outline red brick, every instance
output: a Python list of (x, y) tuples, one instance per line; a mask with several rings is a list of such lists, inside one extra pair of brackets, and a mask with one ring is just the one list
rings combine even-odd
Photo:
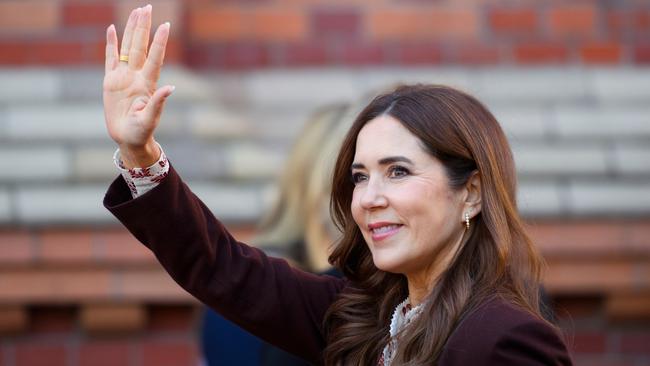
[(109, 3), (96, 3), (73, 2), (63, 4), (63, 14), (64, 24), (67, 26), (94, 26), (102, 29), (113, 22), (114, 18), (114, 6)]
[(497, 9), (489, 13), (489, 23), (495, 33), (500, 33), (517, 34), (522, 33), (527, 34), (535, 32), (538, 27), (538, 16), (536, 11), (531, 9)]
[(423, 39), (430, 40), (434, 39), (441, 40), (475, 39), (479, 33), (479, 19), (476, 9), (464, 7), (456, 8), (440, 7), (433, 8), (406, 10), (402, 9), (369, 11), (367, 15), (368, 30), (370, 37), (377, 39)]
[(585, 258), (618, 256), (624, 253), (620, 250), (626, 234), (625, 226), (620, 221), (598, 221), (562, 222), (549, 221), (537, 223), (529, 227), (529, 231), (534, 241), (540, 248), (547, 258), (560, 257), (564, 258), (573, 257)]
[(621, 322), (631, 322), (637, 324), (642, 321), (646, 322), (650, 321), (650, 292), (640, 293), (631, 292), (624, 294), (619, 293), (610, 295), (607, 300), (606, 309), (608, 319)]
[(597, 12), (594, 5), (579, 5), (557, 6), (549, 10), (549, 25), (552, 33), (559, 36), (576, 35), (590, 35), (595, 31)]
[(26, 40), (22, 43), (10, 42), (4, 43), (0, 41), (0, 63), (8, 64), (31, 65), (63, 65), (96, 64), (103, 63), (104, 57), (104, 41), (98, 41), (85, 42), (79, 41), (68, 41), (46, 40), (38, 39), (33, 41)]
[(305, 42), (303, 43), (292, 43), (285, 45), (281, 48), (283, 65), (288, 66), (319, 65), (325, 64), (328, 60), (328, 54), (326, 49), (326, 45), (320, 42)]
[(22, 343), (15, 346), (15, 366), (67, 366), (67, 359), (66, 350), (64, 346), (60, 344), (38, 344)]
[(34, 257), (32, 249), (32, 237), (31, 233), (24, 231), (8, 231), (4, 232), (0, 232), (0, 264), (27, 264), (33, 261)]
[(245, 22), (245, 16), (239, 9), (233, 8), (226, 9), (220, 8), (208, 8), (204, 6), (195, 6), (190, 9), (189, 14), (189, 27), (190, 37), (197, 40), (235, 40), (240, 39), (246, 36), (248, 31)]
[(166, 51), (165, 56), (165, 61), (164, 59), (165, 64), (171, 64), (180, 63), (183, 59), (183, 53), (184, 47), (182, 43), (179, 39), (175, 38), (170, 38), (167, 43)]
[(193, 365), (197, 363), (198, 355), (198, 350), (193, 342), (171, 341), (150, 341), (142, 343), (141, 347), (142, 357), (142, 366), (166, 366), (189, 365)]
[(620, 351), (629, 354), (642, 354), (646, 355), (650, 354), (650, 331), (647, 330), (643, 332), (635, 332), (625, 333), (621, 335), (620, 346), (621, 347)]
[(193, 306), (188, 306), (154, 306), (149, 309), (149, 326), (147, 330), (157, 332), (165, 331), (168, 332), (190, 332), (196, 328), (197, 320), (197, 308)]
[[(650, 246), (650, 221), (640, 221), (638, 222), (634, 222), (626, 225), (625, 237), (626, 241), (626, 245), (629, 249), (640, 250), (647, 250)], [(649, 49), (650, 51), (650, 45), (648, 45)]]
[(98, 255), (102, 261), (113, 263), (129, 263), (133, 264), (138, 263), (144, 264), (157, 262), (152, 252), (137, 240), (127, 230), (120, 230), (118, 231), (107, 231), (94, 233), (94, 240), (98, 246)]
[(103, 64), (105, 60), (105, 41), (103, 40), (92, 43), (87, 44), (86, 47), (87, 58), (89, 63), (99, 64)]
[(84, 44), (77, 42), (72, 42), (64, 41), (60, 42), (54, 41), (46, 41), (44, 42), (36, 42), (32, 44), (33, 50), (32, 57), (34, 63), (49, 65), (70, 65), (84, 63), (85, 59), (85, 48)]
[(54, 230), (42, 232), (39, 236), (40, 240), (40, 248), (39, 259), (45, 262), (68, 263), (88, 263), (94, 260), (93, 255), (92, 233), (86, 230)]
[(216, 53), (215, 46), (210, 45), (202, 43), (196, 44), (188, 44), (184, 53), (184, 62), (191, 67), (199, 69), (204, 68), (214, 68), (217, 64), (214, 55)]
[(586, 63), (617, 63), (621, 61), (622, 51), (621, 44), (611, 42), (609, 43), (590, 43), (583, 46), (580, 50), (582, 60)]
[(181, 288), (177, 283), (173, 281), (163, 269), (135, 269), (123, 272), (115, 276), (113, 283), (115, 291), (114, 296), (118, 297), (126, 301), (141, 302), (145, 302), (166, 301), (174, 303), (196, 303), (195, 299)]
[(250, 32), (250, 37), (256, 39), (278, 41), (296, 41), (305, 39), (308, 33), (308, 24), (306, 16), (302, 11), (285, 9), (275, 9), (269, 8), (267, 9), (260, 9), (254, 12), (249, 20), (248, 28)]
[(361, 15), (358, 10), (330, 9), (316, 9), (312, 15), (312, 20), (314, 36), (318, 37), (330, 35), (345, 36), (358, 36), (361, 26)]
[(394, 46), (392, 52), (396, 59), (397, 63), (409, 65), (424, 64), (439, 64), (442, 60), (442, 53), (441, 46), (434, 43), (400, 42)]
[(650, 44), (646, 45), (636, 45), (634, 48), (634, 62), (638, 64), (650, 64)]
[(74, 308), (67, 306), (63, 306), (59, 307), (38, 307), (31, 309), (30, 318), (30, 331), (33, 333), (70, 333), (76, 330), (77, 326), (77, 314)]
[(553, 221), (539, 222), (529, 227), (529, 231), (534, 241), (540, 248), (547, 258), (561, 257), (566, 258), (570, 257), (583, 259), (592, 258), (629, 258), (650, 257), (650, 222), (644, 220), (636, 221), (604, 220), (560, 222)]
[(96, 305), (86, 305), (82, 307), (80, 319), (84, 330), (91, 333), (102, 333), (117, 332), (124, 333), (129, 332), (133, 333), (142, 330), (146, 324), (147, 316), (145, 308), (138, 304), (100, 304)]
[(107, 298), (111, 284), (110, 270), (105, 269), (101, 270), (82, 269), (70, 270), (35, 269), (30, 271), (20, 270), (4, 270), (2, 274), (4, 280), (0, 282), (0, 300), (6, 303), (34, 302), (61, 303), (76, 301), (90, 301)]
[(355, 43), (353, 42), (342, 45), (341, 52), (341, 61), (343, 64), (358, 65), (379, 64), (385, 61), (384, 50), (380, 45), (375, 44)]
[(116, 341), (98, 341), (89, 341), (82, 343), (79, 347), (78, 366), (127, 366), (135, 363), (130, 361), (129, 352), (129, 344), (125, 341), (118, 340)]
[(0, 64), (18, 65), (27, 63), (29, 60), (30, 46), (24, 42), (8, 41), (0, 41)]
[(15, 334), (26, 331), (29, 323), (29, 315), (26, 307), (20, 305), (8, 306), (0, 306), (0, 334), (4, 335), (12, 333)]
[(47, 34), (56, 30), (59, 25), (59, 6), (58, 2), (43, 0), (6, 0), (0, 2), (0, 34)]
[(204, 62), (211, 66), (216, 66), (228, 69), (246, 69), (257, 68), (269, 65), (270, 61), (268, 46), (259, 42), (235, 42), (231, 43), (220, 44), (209, 46), (205, 49), (199, 51), (204, 53)]
[(572, 348), (573, 352), (580, 353), (604, 353), (606, 350), (606, 342), (607, 338), (605, 332), (598, 332), (594, 331), (590, 332), (586, 331), (579, 331), (574, 334)]
[(629, 11), (618, 9), (614, 9), (608, 11), (605, 16), (605, 22), (609, 31), (613, 35), (617, 35), (626, 30), (630, 28), (631, 22), (631, 15)]
[(568, 59), (568, 49), (564, 45), (555, 43), (525, 43), (515, 47), (514, 54), (515, 60), (519, 63), (525, 64), (546, 63), (551, 63), (566, 62)]
[(605, 19), (608, 29), (615, 34), (625, 34), (625, 32), (630, 32), (631, 34), (638, 33), (642, 33), (650, 29), (650, 11), (644, 9), (635, 8), (631, 9), (617, 9), (609, 10), (606, 14)]
[(566, 294), (585, 294), (604, 293), (622, 291), (629, 291), (633, 289), (650, 290), (650, 278), (639, 275), (643, 271), (648, 271), (642, 263), (632, 263), (626, 260), (604, 260), (578, 261), (574, 259), (559, 260), (548, 260), (548, 269), (545, 280), (545, 284), (550, 292)]
[(650, 10), (636, 9), (634, 12), (634, 27), (635, 31), (640, 32), (647, 32), (650, 28)]
[(480, 44), (472, 44), (468, 45), (459, 45), (456, 50), (456, 59), (453, 61), (464, 64), (474, 64), (478, 65), (495, 64), (499, 62), (500, 56), (500, 50), (495, 46)]

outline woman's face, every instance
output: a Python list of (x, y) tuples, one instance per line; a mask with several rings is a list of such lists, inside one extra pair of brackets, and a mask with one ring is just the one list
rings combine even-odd
[(353, 217), (370, 249), (376, 267), (388, 272), (419, 276), (439, 272), (448, 265), (455, 247), (460, 244), (463, 233), (463, 208), (466, 194), (464, 189), (455, 190), (451, 189), (442, 163), (425, 151), (419, 139), (409, 131), (395, 118), (385, 115), (371, 120), (361, 129), (356, 142), (356, 151), (351, 171), (353, 180), (355, 184), (351, 206)]

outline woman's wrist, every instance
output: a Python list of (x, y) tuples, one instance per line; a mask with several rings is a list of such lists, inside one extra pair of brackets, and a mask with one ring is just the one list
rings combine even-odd
[(159, 160), (161, 152), (158, 144), (152, 139), (147, 144), (138, 147), (125, 145), (119, 145), (120, 152), (120, 156), (122, 163), (126, 169), (141, 168), (145, 168), (151, 166)]

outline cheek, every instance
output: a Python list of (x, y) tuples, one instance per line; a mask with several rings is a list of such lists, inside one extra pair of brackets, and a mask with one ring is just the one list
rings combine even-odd
[(410, 222), (418, 228), (418, 233), (429, 235), (432, 230), (440, 230), (440, 225), (445, 225), (447, 221), (453, 213), (453, 203), (450, 195), (437, 187), (432, 187), (428, 185), (414, 185), (400, 192), (400, 200), (394, 200), (394, 206), (401, 216)]
[(359, 201), (358, 196), (354, 190), (353, 194), (350, 207), (352, 215), (354, 220), (357, 224), (359, 226), (361, 226), (363, 218), (363, 211), (360, 205)]

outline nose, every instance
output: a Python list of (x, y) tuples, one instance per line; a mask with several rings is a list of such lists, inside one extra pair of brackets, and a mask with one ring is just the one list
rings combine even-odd
[(381, 181), (371, 178), (365, 186), (360, 198), (360, 204), (363, 209), (369, 210), (386, 207), (388, 202), (384, 193), (384, 188)]

